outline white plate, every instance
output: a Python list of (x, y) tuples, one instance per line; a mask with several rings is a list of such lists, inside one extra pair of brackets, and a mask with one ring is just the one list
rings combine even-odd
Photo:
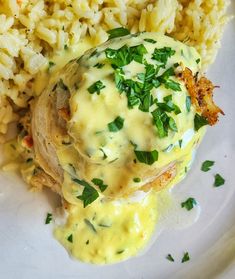
[[(24, 183), (17, 177), (12, 174), (0, 174), (0, 278), (7, 279), (32, 279), (57, 278), (82, 279), (91, 278), (104, 279), (109, 278), (116, 279), (154, 279), (159, 278), (188, 279), (235, 278), (235, 167), (235, 39), (235, 20), (227, 27), (222, 43), (223, 47), (220, 51), (215, 64), (210, 68), (209, 77), (215, 84), (220, 85), (220, 89), (216, 91), (216, 101), (222, 107), (226, 114), (215, 128), (209, 128), (206, 136), (199, 150), (192, 169), (185, 180), (178, 186), (180, 191), (185, 191), (197, 199), (202, 207), (201, 215), (197, 223), (187, 229), (175, 231), (166, 231), (162, 233), (153, 246), (142, 256), (134, 258), (119, 264), (100, 267), (84, 264), (71, 260), (62, 246), (52, 237), (51, 226), (44, 225), (44, 219), (48, 211), (52, 211), (58, 203), (58, 199), (48, 191), (41, 193), (29, 193)], [(200, 171), (201, 162), (214, 159), (216, 163), (211, 172), (205, 173)], [(225, 185), (218, 188), (213, 187), (213, 175), (218, 172), (226, 179)], [(185, 250), (191, 254), (191, 260), (183, 264), (179, 263)], [(173, 254), (176, 261), (174, 263), (167, 261), (164, 257), (169, 253)], [(235, 13), (235, 3), (233, 2), (233, 10)]]

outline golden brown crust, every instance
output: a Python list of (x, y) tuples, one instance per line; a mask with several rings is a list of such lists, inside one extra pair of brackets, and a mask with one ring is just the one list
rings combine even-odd
[(207, 119), (208, 122), (210, 126), (214, 125), (218, 121), (218, 117), (219, 113), (223, 114), (224, 116), (224, 112), (214, 103), (213, 98), (213, 91), (215, 87), (212, 83), (211, 81), (204, 77), (202, 77), (198, 80), (197, 81), (197, 76), (193, 76), (192, 72), (189, 68), (185, 68), (182, 72), (177, 75), (184, 81), (184, 82), (187, 89), (188, 90), (191, 97), (191, 101), (192, 103), (200, 114)]
[(164, 172), (157, 177), (152, 181), (148, 183), (141, 187), (141, 191), (142, 190), (146, 192), (152, 189), (156, 191), (160, 191), (169, 185), (169, 184), (176, 175), (177, 173), (177, 169), (176, 164), (173, 164)]

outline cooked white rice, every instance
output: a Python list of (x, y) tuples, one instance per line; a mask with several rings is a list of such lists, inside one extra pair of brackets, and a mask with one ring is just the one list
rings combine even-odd
[(70, 46), (76, 45), (82, 37), (90, 36), (97, 45), (107, 40), (107, 30), (122, 26), (127, 27), (131, 32), (146, 31), (162, 32), (197, 48), (201, 55), (204, 69), (214, 61), (217, 52), (224, 27), (229, 18), (225, 13), (230, 1), (222, 0), (96, 0), (53, 0), (49, 1), (41, 0), (0, 0), (0, 141), (7, 131), (7, 127), (10, 122), (17, 120), (17, 116), (14, 111), (28, 106), (28, 100), (32, 97), (33, 93), (31, 89), (33, 80), (36, 74), (47, 65), (50, 56), (63, 49), (65, 45)]

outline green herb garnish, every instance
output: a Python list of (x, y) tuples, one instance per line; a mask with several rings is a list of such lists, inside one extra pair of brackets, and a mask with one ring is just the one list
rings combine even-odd
[(97, 233), (95, 226), (87, 219), (84, 219), (85, 224), (95, 233)]
[(144, 38), (144, 41), (154, 44), (158, 42), (150, 38), (146, 38), (145, 40)]
[(101, 223), (97, 225), (104, 228), (110, 228), (111, 226), (112, 225), (108, 225)]
[(197, 131), (202, 127), (208, 124), (208, 123), (207, 119), (202, 116), (201, 116), (197, 113), (196, 112), (194, 119), (194, 129)]
[(92, 94), (97, 93), (97, 95), (99, 95), (101, 90), (106, 87), (105, 86), (100, 80), (94, 83), (89, 87), (88, 88), (89, 93)]
[(119, 117), (115, 118), (115, 120), (109, 123), (108, 124), (108, 128), (110, 132), (117, 132), (123, 128), (124, 123), (124, 119), (122, 117), (118, 116)]
[(106, 32), (109, 34), (109, 38), (108, 38), (109, 40), (114, 38), (119, 37), (125, 36), (130, 34), (130, 31), (128, 29), (121, 27), (113, 29), (112, 29)]
[(102, 148), (98, 149), (103, 153), (103, 160), (104, 160), (108, 157)]
[(169, 80), (170, 76), (174, 76), (175, 74), (174, 69), (175, 68), (171, 67), (165, 71), (162, 75), (157, 78), (160, 83), (164, 84), (164, 85), (167, 89), (171, 89), (175, 91), (181, 91), (181, 88), (179, 83), (174, 81), (175, 80), (170, 79)]
[(105, 185), (102, 179), (97, 178), (93, 178), (95, 179), (92, 179), (92, 182), (97, 186), (98, 186), (102, 193), (103, 192), (104, 192), (108, 186), (109, 185)]
[(84, 208), (90, 204), (94, 201), (99, 197), (98, 191), (90, 185), (90, 184), (83, 180), (80, 180), (76, 178), (72, 178), (72, 181), (83, 186), (84, 186), (84, 191), (83, 189), (82, 195), (76, 197), (84, 202), (83, 203)]
[(175, 91), (181, 91), (181, 88), (179, 83), (174, 81), (170, 79), (168, 80), (164, 83), (164, 84), (167, 89), (171, 89)]
[(174, 112), (177, 116), (177, 114), (181, 113), (181, 111), (179, 107), (172, 102), (172, 95), (171, 95), (164, 97), (164, 99), (165, 103), (160, 103), (156, 102), (157, 106), (164, 111), (169, 112)]
[(169, 117), (168, 124), (170, 129), (175, 132), (178, 132), (178, 130), (175, 120), (171, 117)]
[(45, 224), (50, 224), (53, 219), (52, 214), (51, 213), (47, 213), (46, 220), (45, 219)]
[(68, 236), (67, 240), (72, 243), (73, 243), (73, 235), (72, 234)]
[(152, 112), (153, 120), (154, 118), (154, 123), (158, 131), (159, 137), (162, 138), (168, 136), (168, 129), (170, 129), (175, 132), (179, 131), (178, 130), (174, 119), (173, 118), (168, 116), (162, 109), (158, 108)]
[(133, 61), (133, 60), (139, 63), (142, 63), (143, 61), (143, 55), (147, 53), (147, 51), (143, 44), (140, 44), (140, 45), (129, 47), (125, 45), (118, 49), (114, 49), (108, 48), (105, 50), (106, 57), (110, 60), (111, 64), (114, 68), (121, 67), (127, 65)]
[(151, 165), (156, 161), (158, 160), (158, 152), (157, 150), (149, 151), (142, 151), (134, 150), (136, 157), (137, 158), (139, 162), (144, 163), (150, 165)]
[(162, 63), (161, 67), (162, 65), (164, 68), (166, 64), (168, 59), (169, 58), (175, 54), (175, 50), (174, 50), (169, 47), (165, 47), (163, 48), (159, 48), (161, 49), (155, 48), (153, 55), (152, 53), (152, 59), (156, 60), (157, 61)]
[(186, 96), (186, 108), (187, 112), (190, 112), (191, 106), (191, 97), (190, 96)]
[(197, 65), (198, 64), (200, 63), (200, 59), (199, 57), (196, 61)]
[(179, 146), (181, 149), (183, 141), (182, 139), (181, 139), (177, 142), (179, 142)]
[(190, 257), (188, 252), (185, 252), (181, 261), (182, 263), (186, 262), (190, 260)]
[(115, 253), (117, 254), (121, 254), (126, 250), (120, 250)]
[(220, 174), (216, 174), (215, 176), (214, 187), (218, 187), (224, 185), (225, 181), (225, 180)]
[(98, 63), (93, 66), (99, 69), (101, 68), (106, 64), (101, 63)]
[(185, 208), (189, 211), (192, 210), (195, 205), (197, 205), (197, 203), (195, 199), (191, 197), (189, 198), (184, 202), (181, 203), (181, 207), (184, 208)]
[(174, 262), (174, 259), (171, 254), (168, 254), (166, 257), (166, 259), (170, 260), (168, 261)]
[(56, 65), (53, 61), (49, 61), (48, 64), (48, 69), (51, 70), (49, 69)]
[(136, 177), (137, 178), (133, 178), (133, 181), (136, 183), (138, 183), (142, 180), (140, 178)]
[(209, 171), (214, 164), (216, 162), (213, 161), (207, 160), (203, 162), (201, 168), (201, 170), (205, 172)]

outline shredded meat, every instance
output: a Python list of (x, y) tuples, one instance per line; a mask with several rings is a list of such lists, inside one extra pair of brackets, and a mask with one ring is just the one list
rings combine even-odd
[(193, 76), (193, 74), (191, 70), (187, 68), (185, 68), (182, 72), (177, 75), (185, 82), (186, 87), (188, 90), (191, 97), (191, 101), (192, 103), (196, 108), (197, 112), (199, 112), (208, 122), (211, 126), (215, 124), (218, 120), (218, 114), (220, 113), (224, 115), (224, 112), (214, 103), (213, 98), (213, 91), (215, 87), (212, 83), (211, 81), (204, 77), (201, 77), (198, 81), (197, 76)]
[(47, 174), (42, 170), (33, 175), (30, 181), (30, 184), (34, 187), (40, 190), (45, 186), (50, 188), (54, 191), (58, 193), (60, 193), (60, 187), (52, 177)]
[(68, 108), (62, 107), (64, 108), (60, 108), (58, 111), (59, 116), (61, 117), (66, 121), (68, 121), (70, 118), (70, 112)]

